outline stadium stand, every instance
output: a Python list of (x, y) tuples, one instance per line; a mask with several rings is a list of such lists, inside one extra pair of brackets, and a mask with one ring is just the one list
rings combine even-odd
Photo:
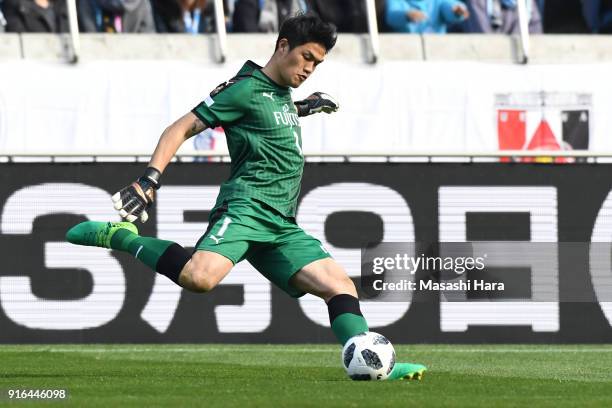
[[(128, 33), (185, 33), (198, 34), (215, 32), (215, 0), (2, 0), (0, 4), (0, 32), (45, 32), (50, 33), (69, 32), (67, 2), (75, 1), (78, 12), (78, 24), (81, 32)], [(518, 0), (467, 0), (463, 2), (446, 0), (427, 1), (421, 0), (374, 0), (374, 9), (378, 32), (492, 33), (519, 34)], [(370, 31), (365, 0), (223, 0), (225, 27), (228, 32), (245, 33), (275, 32), (284, 19), (298, 11), (313, 11), (326, 21), (336, 24), (340, 32), (363, 33)], [(527, 6), (530, 33), (576, 34), (597, 33), (606, 34), (612, 32), (612, 0), (529, 0)]]
[(187, 33), (194, 34), (206, 32), (206, 17), (212, 16), (212, 10), (211, 3), (204, 0), (191, 1), (187, 2), (156, 0), (152, 0), (156, 24), (158, 33)]
[(396, 32), (423, 33), (446, 33), (449, 27), (460, 23), (466, 20), (469, 16), (469, 12), (465, 3), (453, 0), (436, 0), (432, 1), (414, 0), (388, 0), (386, 14), (387, 22)]
[(325, 21), (331, 22), (335, 24), (340, 32), (362, 33), (367, 31), (367, 22), (365, 2), (358, 0), (343, 0), (332, 2), (321, 0), (310, 0), (308, 3), (309, 9), (315, 12)]
[(543, 10), (544, 32), (557, 34), (566, 33), (588, 33), (589, 31), (584, 18), (582, 10), (582, 1), (578, 0), (545, 0)]
[[(467, 0), (466, 3), (470, 12), (470, 16), (461, 27), (461, 31), (473, 33), (491, 33), (518, 34), (520, 30), (519, 25), (519, 18), (516, 1), (512, 0)], [(529, 32), (533, 34), (543, 33), (542, 21), (540, 10), (535, 0), (531, 0), (528, 4), (529, 26)]]
[(151, 3), (147, 0), (79, 0), (77, 4), (79, 15), (79, 25), (81, 31), (90, 32), (103, 32), (118, 33), (122, 32), (131, 33), (147, 33), (156, 32)]
[(585, 0), (583, 3), (583, 10), (585, 19), (590, 32), (595, 33), (608, 34), (612, 34), (612, 1), (608, 0)]
[(261, 12), (260, 8), (260, 4), (258, 0), (237, 0), (234, 6), (234, 11), (232, 19), (233, 27), (233, 31), (239, 33), (253, 33), (259, 31), (259, 21)]
[(264, 0), (261, 8), (261, 12), (258, 25), (259, 30), (263, 32), (277, 32), (281, 24), (290, 16), (296, 13), (307, 9), (306, 2), (295, 0)]
[(6, 20), (6, 31), (11, 32), (31, 32), (54, 33), (67, 32), (69, 28), (68, 21), (68, 13), (65, 0), (5, 0), (2, 4), (2, 11)]
[(3, 1), (1, 0), (0, 1), (0, 33), (4, 33), (6, 29), (6, 26), (7, 22), (4, 16), (4, 14), (2, 8)]

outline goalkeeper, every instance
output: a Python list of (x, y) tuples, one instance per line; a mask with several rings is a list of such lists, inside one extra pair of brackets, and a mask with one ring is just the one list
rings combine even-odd
[[(113, 223), (89, 221), (77, 225), (68, 231), (67, 240), (75, 244), (104, 247), (127, 252), (184, 288), (196, 292), (209, 292), (227, 275), (235, 264), (246, 259), (263, 275), (291, 296), (298, 297), (310, 293), (323, 299), (328, 307), (332, 330), (342, 346), (350, 338), (369, 329), (360, 309), (355, 285), (339, 264), (335, 262), (317, 239), (305, 233), (294, 221), (304, 162), (301, 147), (300, 117), (320, 112), (332, 113), (338, 109), (338, 104), (328, 95), (318, 92), (301, 101), (293, 103), (290, 88), (298, 88), (312, 73), (336, 43), (336, 28), (311, 14), (303, 14), (287, 19), (280, 29), (274, 54), (263, 68), (248, 60), (234, 78), (215, 88), (205, 100), (166, 129), (163, 133), (143, 176), (113, 196), (115, 207), (128, 222)], [(164, 170), (183, 142), (207, 128), (224, 127), (232, 162), (230, 178), (222, 184), (215, 206), (210, 215), (208, 228), (197, 243), (192, 254), (174, 242), (138, 235), (134, 220), (146, 221)], [(389, 379), (420, 379), (426, 367), (418, 364), (395, 363)]]

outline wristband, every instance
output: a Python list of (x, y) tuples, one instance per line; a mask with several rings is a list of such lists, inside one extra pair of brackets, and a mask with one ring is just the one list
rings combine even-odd
[(161, 172), (155, 168), (153, 167), (148, 167), (145, 171), (141, 179), (146, 179), (156, 190), (160, 188), (160, 184)]

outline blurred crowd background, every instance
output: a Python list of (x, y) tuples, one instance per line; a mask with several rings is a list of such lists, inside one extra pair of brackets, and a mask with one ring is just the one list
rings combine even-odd
[[(512, 34), (518, 32), (517, 0), (376, 0), (376, 10), (380, 32), (439, 33), (497, 33)], [(82, 32), (127, 33), (206, 33), (215, 31), (214, 5), (212, 0), (76, 0), (78, 10), (79, 26)], [(225, 23), (227, 31), (237, 33), (276, 32), (285, 18), (299, 11), (312, 11), (320, 15), (324, 20), (332, 22), (343, 32), (361, 33), (367, 31), (366, 5), (364, 0), (224, 0)], [(577, 34), (596, 33), (604, 34), (612, 32), (612, 0), (527, 0), (527, 8), (530, 18), (530, 33), (566, 33)], [(39, 32), (56, 33), (68, 31), (67, 0), (0, 0), (0, 31), (13, 32)]]

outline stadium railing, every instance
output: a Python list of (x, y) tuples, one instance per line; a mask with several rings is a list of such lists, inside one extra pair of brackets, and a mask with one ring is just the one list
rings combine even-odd
[(521, 62), (524, 64), (527, 64), (529, 60), (530, 40), (529, 27), (529, 19), (526, 2), (530, 0), (524, 0), (526, 1), (519, 0), (517, 3), (518, 14), (519, 18), (520, 40), (521, 49), (522, 53), (522, 58)]
[[(375, 63), (379, 60), (380, 46), (380, 42), (377, 22), (375, 0), (363, 0), (366, 6), (368, 29), (368, 46), (367, 61), (370, 63)], [(68, 61), (72, 63), (78, 63), (81, 51), (81, 35), (78, 28), (78, 20), (76, 0), (67, 0), (68, 6), (70, 33), (70, 44), (71, 52)], [(522, 0), (518, 1), (518, 8), (520, 32), (520, 53), (521, 57), (519, 61), (524, 64), (528, 63), (530, 46), (529, 20), (526, 3), (527, 0)], [(226, 61), (227, 49), (227, 36), (225, 24), (215, 24), (216, 28), (216, 35), (215, 39), (217, 48), (216, 59), (218, 63), (223, 63)], [(216, 21), (224, 21), (224, 11), (223, 0), (214, 0), (214, 12)]]
[[(77, 0), (67, 0), (68, 15), (69, 19), (71, 52), (68, 61), (71, 63), (77, 63), (79, 59), (81, 47), (80, 34), (78, 26)], [(217, 52), (217, 62), (224, 63), (226, 59), (227, 39), (226, 28), (224, 24), (215, 24), (216, 28)], [(225, 19), (224, 15), (223, 0), (214, 0), (214, 7), (215, 21), (224, 21)], [(364, 0), (367, 2), (373, 2), (373, 0)]]
[[(509, 161), (530, 158), (536, 163), (554, 163), (556, 159), (581, 159), (589, 163), (612, 163), (612, 152), (538, 150), (540, 151), (508, 150), (497, 150), (488, 152), (452, 151), (390, 152), (360, 152), (356, 153), (336, 152), (304, 152), (306, 162), (319, 162), (323, 161), (338, 162), (432, 162), (496, 162), (503, 158)], [(122, 161), (147, 162), (153, 152), (98, 152), (94, 154), (90, 152), (72, 152), (68, 153), (44, 151), (36, 152), (15, 152), (0, 152), (0, 162), (97, 162)], [(190, 162), (198, 159), (208, 159), (214, 161), (229, 162), (229, 154), (225, 152), (201, 150), (197, 152), (179, 153), (174, 156), (173, 161), (180, 161)]]

